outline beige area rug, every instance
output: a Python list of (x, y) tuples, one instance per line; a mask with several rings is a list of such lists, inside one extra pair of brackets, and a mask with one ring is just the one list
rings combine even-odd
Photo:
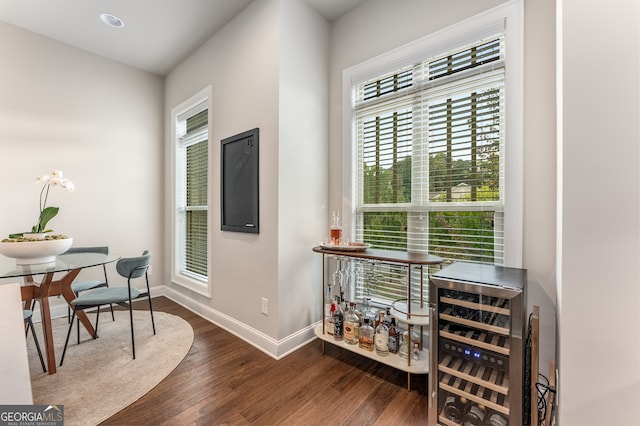
[[(92, 340), (81, 325), (81, 343), (77, 345), (77, 332), (74, 324), (63, 366), (53, 376), (43, 373), (31, 334), (27, 337), (34, 404), (63, 405), (65, 425), (96, 425), (137, 400), (159, 383), (181, 362), (189, 351), (193, 342), (194, 333), (189, 323), (177, 316), (161, 312), (154, 312), (157, 335), (153, 335), (149, 311), (134, 311), (134, 324), (136, 351), (136, 359), (132, 360), (129, 311), (116, 311), (116, 321), (111, 321), (110, 311), (101, 312), (98, 334), (100, 338)], [(60, 362), (68, 325), (66, 318), (60, 318), (53, 321), (53, 327), (57, 364)], [(35, 326), (42, 346), (41, 324), (36, 322)], [(90, 319), (95, 325), (95, 315), (89, 314)]]

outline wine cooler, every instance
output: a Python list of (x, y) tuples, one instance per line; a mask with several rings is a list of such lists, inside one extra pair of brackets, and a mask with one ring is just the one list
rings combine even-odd
[(526, 328), (526, 270), (461, 262), (456, 262), (431, 276), (430, 296), (431, 310), (431, 361), (429, 383), (429, 424), (450, 426), (463, 425), (483, 425), (502, 426), (523, 424), (524, 345)]

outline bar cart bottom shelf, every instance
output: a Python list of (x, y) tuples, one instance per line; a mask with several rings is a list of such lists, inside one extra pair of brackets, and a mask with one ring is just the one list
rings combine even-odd
[(407, 373), (407, 386), (410, 391), (410, 374), (428, 374), (429, 370), (429, 350), (425, 348), (421, 351), (419, 360), (408, 360), (396, 354), (390, 354), (386, 356), (378, 356), (375, 351), (368, 351), (361, 348), (357, 345), (353, 345), (347, 344), (344, 340), (340, 341), (335, 341), (332, 335), (323, 333), (323, 324), (318, 324), (314, 330), (315, 334), (322, 342), (322, 351), (324, 355), (324, 346), (325, 342), (344, 349), (358, 354)]

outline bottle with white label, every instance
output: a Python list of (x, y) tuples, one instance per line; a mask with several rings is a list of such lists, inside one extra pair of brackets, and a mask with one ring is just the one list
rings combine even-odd
[(381, 356), (387, 356), (389, 353), (389, 331), (387, 327), (384, 323), (385, 322), (381, 322), (377, 325), (376, 329), (374, 341), (375, 341), (375, 349), (377, 354)]
[(344, 321), (344, 339), (346, 343), (351, 345), (355, 345), (359, 343), (359, 320), (354, 311), (355, 303), (351, 301), (350, 307), (345, 316)]

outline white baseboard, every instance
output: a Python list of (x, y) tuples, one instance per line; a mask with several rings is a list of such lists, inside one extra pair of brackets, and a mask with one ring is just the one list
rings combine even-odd
[(316, 338), (314, 331), (316, 324), (312, 324), (282, 339), (277, 340), (227, 315), (199, 302), (192, 299), (166, 286), (162, 286), (152, 288), (152, 297), (164, 296), (179, 304), (189, 310), (238, 337), (275, 359), (280, 359)]

